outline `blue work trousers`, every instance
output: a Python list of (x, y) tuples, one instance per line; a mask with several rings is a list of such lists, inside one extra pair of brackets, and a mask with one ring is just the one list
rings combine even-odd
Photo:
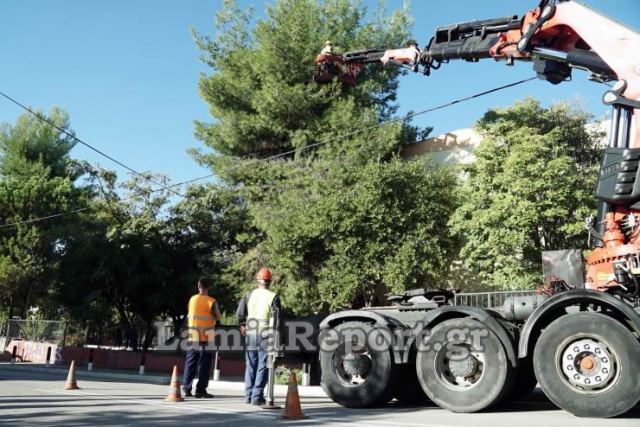
[(206, 344), (195, 345), (186, 352), (184, 371), (183, 372), (183, 390), (186, 392), (191, 391), (193, 381), (196, 375), (196, 370), (198, 370), (198, 381), (196, 387), (196, 394), (204, 394), (208, 385), (212, 359), (212, 352), (206, 350)]
[(246, 400), (252, 403), (258, 403), (264, 401), (264, 388), (268, 381), (267, 352), (261, 346), (262, 339), (259, 334), (255, 333), (248, 333), (245, 337), (246, 348), (245, 391)]

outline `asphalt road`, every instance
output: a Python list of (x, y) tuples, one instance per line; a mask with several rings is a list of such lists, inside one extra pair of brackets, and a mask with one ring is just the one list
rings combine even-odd
[[(167, 403), (163, 402), (168, 390), (167, 386), (137, 383), (107, 382), (82, 380), (78, 383), (82, 390), (63, 391), (64, 379), (60, 375), (13, 371), (0, 369), (0, 425), (22, 426), (29, 425), (104, 426), (220, 425), (261, 426), (280, 425), (285, 422), (279, 419), (281, 411), (267, 411), (245, 404), (240, 391), (216, 390), (214, 382), (208, 390), (216, 395), (216, 399), (206, 401), (189, 399), (181, 403)], [(393, 402), (382, 408), (357, 410), (340, 407), (324, 397), (302, 397), (302, 407), (308, 419), (300, 421), (286, 421), (286, 425), (334, 425), (383, 426), (496, 426), (507, 425), (521, 427), (581, 426), (640, 426), (640, 406), (624, 417), (607, 420), (578, 418), (558, 409), (546, 399), (541, 392), (535, 392), (526, 401), (513, 403), (508, 407), (495, 409), (491, 412), (475, 414), (455, 414), (427, 404), (420, 406), (401, 406)], [(282, 404), (284, 399), (280, 396), (277, 403)]]

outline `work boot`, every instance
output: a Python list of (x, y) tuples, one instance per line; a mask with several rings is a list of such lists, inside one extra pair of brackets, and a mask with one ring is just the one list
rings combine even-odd
[(196, 392), (195, 397), (196, 398), (214, 398), (214, 395), (210, 394), (205, 391), (206, 392), (199, 393), (201, 392)]

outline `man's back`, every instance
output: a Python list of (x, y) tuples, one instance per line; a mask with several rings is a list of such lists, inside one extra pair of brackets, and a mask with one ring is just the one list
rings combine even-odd
[(256, 288), (246, 293), (241, 300), (236, 313), (236, 317), (240, 325), (247, 324), (248, 327), (262, 329), (267, 326), (274, 307), (280, 308), (280, 301), (278, 295), (271, 291), (265, 288)]
[(271, 314), (271, 308), (276, 295), (274, 292), (264, 288), (257, 288), (252, 291), (248, 299), (247, 306), (248, 315), (246, 316), (250, 319), (254, 319), (258, 321), (258, 325), (262, 328), (267, 326), (269, 318)]
[(190, 340), (203, 342), (208, 341), (207, 331), (213, 330), (216, 323), (213, 313), (213, 309), (216, 302), (215, 298), (208, 295), (196, 294), (190, 298), (188, 305), (188, 326), (191, 331), (197, 331), (198, 333), (190, 333)]

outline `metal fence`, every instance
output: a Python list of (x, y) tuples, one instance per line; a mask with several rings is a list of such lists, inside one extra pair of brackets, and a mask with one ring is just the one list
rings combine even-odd
[(55, 343), (63, 343), (65, 332), (65, 321), (60, 321), (33, 319), (10, 319), (6, 321), (6, 334), (7, 340), (12, 339), (22, 339), (30, 341), (43, 341)]
[(454, 305), (467, 306), (479, 308), (499, 308), (503, 306), (505, 300), (509, 297), (514, 297), (535, 295), (535, 290), (520, 290), (516, 291), (507, 291), (462, 293), (454, 294)]

